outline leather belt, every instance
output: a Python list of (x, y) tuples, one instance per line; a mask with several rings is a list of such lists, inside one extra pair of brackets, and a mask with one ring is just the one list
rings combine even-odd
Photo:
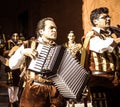
[(107, 78), (110, 80), (113, 80), (115, 73), (116, 72), (107, 72), (97, 71), (93, 71), (91, 72), (93, 76), (97, 76)]
[(52, 84), (52, 80), (48, 79), (44, 77), (40, 74), (36, 74), (35, 72), (31, 71), (29, 71), (29, 77), (28, 75), (29, 79), (29, 80), (33, 80), (33, 82), (35, 82), (45, 84)]
[(114, 71), (110, 72), (97, 71), (92, 71), (91, 73), (94, 75), (114, 75), (115, 72)]
[(33, 81), (32, 83), (36, 85), (53, 85), (53, 83), (51, 82), (45, 82)]

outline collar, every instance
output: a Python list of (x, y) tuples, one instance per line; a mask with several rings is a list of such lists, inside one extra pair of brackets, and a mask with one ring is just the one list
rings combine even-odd
[(101, 29), (97, 27), (94, 27), (91, 29), (97, 32), (98, 32), (99, 34)]
[(42, 37), (38, 37), (38, 41), (41, 42), (42, 42)]
[(54, 41), (50, 43), (45, 42), (42, 37), (38, 37), (38, 41), (43, 44), (48, 45), (55, 46), (56, 44)]
[(101, 34), (104, 34), (111, 35), (112, 33), (110, 29), (104, 30), (97, 27), (93, 27), (92, 29), (97, 32)]

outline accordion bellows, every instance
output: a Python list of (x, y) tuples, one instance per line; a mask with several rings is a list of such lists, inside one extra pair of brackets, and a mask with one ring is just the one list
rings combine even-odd
[[(34, 60), (32, 63), (32, 60), (28, 68), (29, 69), (38, 73), (42, 73), (44, 71), (51, 72), (48, 78), (51, 78), (55, 85), (59, 91), (65, 98), (80, 99), (88, 81), (89, 76), (89, 72), (86, 71), (75, 58), (73, 58), (70, 52), (71, 51), (69, 51), (61, 46), (49, 47), (43, 46), (41, 53), (45, 55), (39, 55), (38, 54), (38, 59)], [(44, 56), (45, 58), (42, 58), (42, 62), (40, 62), (40, 57), (42, 56), (42, 57)], [(41, 64), (43, 65), (40, 65)]]

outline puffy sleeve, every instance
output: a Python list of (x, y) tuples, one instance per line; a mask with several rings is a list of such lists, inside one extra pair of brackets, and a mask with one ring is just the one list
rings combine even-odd
[(113, 48), (111, 44), (114, 42), (114, 39), (109, 37), (104, 40), (100, 38), (97, 36), (96, 36), (90, 39), (90, 50), (94, 51), (98, 53), (102, 53), (106, 51), (112, 52), (114, 48), (114, 46)]
[(21, 53), (21, 50), (25, 49), (24, 48), (24, 46), (22, 44), (21, 47), (19, 47), (16, 51), (9, 59), (9, 67), (12, 69), (16, 69), (20, 68), (21, 64), (23, 64), (25, 60), (25, 55), (24, 57)]

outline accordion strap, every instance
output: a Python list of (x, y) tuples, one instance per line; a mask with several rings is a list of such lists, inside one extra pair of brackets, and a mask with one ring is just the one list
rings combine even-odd
[(39, 41), (37, 40), (27, 40), (23, 42), (24, 48), (29, 48), (36, 49), (36, 48), (38, 45)]
[[(36, 40), (27, 40), (23, 42), (24, 48), (29, 48), (36, 49), (38, 45), (39, 42)], [(21, 68), (21, 72), (20, 77), (22, 78), (24, 76), (27, 71), (27, 70), (29, 63), (31, 60), (29, 57), (26, 57), (25, 61), (23, 65), (21, 65), (20, 70)]]

